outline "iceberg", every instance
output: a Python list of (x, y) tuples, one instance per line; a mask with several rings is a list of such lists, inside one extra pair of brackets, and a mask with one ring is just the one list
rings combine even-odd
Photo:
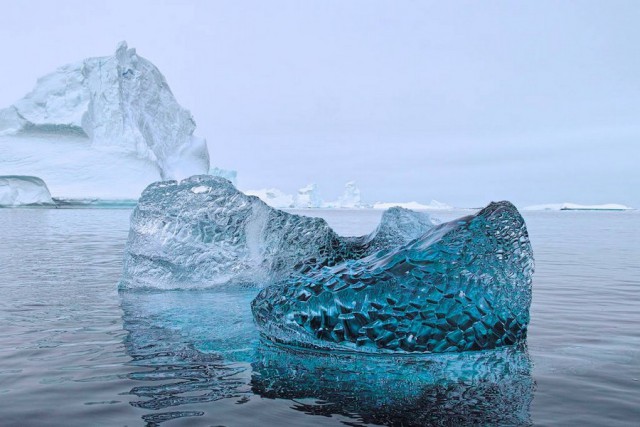
[(287, 194), (280, 190), (275, 188), (269, 188), (271, 189), (250, 190), (246, 190), (244, 194), (255, 196), (259, 198), (268, 205), (274, 208), (282, 209), (285, 208), (294, 208), (294, 198), (291, 194)]
[(367, 208), (372, 207), (362, 202), (361, 197), (361, 193), (355, 181), (350, 181), (345, 184), (345, 188), (343, 194), (337, 201), (333, 202), (324, 203), (323, 206), (325, 208), (331, 208), (354, 209)]
[(228, 180), (235, 186), (237, 185), (237, 171), (233, 170), (229, 170), (216, 167), (212, 167), (209, 171), (209, 175), (222, 177)]
[(447, 204), (434, 200), (433, 200), (428, 204), (424, 204), (413, 201), (409, 202), (378, 202), (373, 205), (373, 209), (388, 209), (394, 206), (402, 207), (407, 209), (418, 210), (450, 210), (454, 208)]
[(206, 173), (209, 169), (209, 156), (206, 141), (194, 135), (196, 124), (191, 114), (177, 103), (164, 77), (156, 67), (122, 42), (113, 56), (89, 58), (74, 64), (65, 65), (54, 72), (39, 79), (33, 91), (11, 106), (0, 111), (0, 168), (5, 174), (20, 175), (36, 175), (45, 180), (54, 196), (72, 198), (136, 199), (143, 188), (151, 182), (169, 179), (180, 179), (195, 174)]
[(519, 342), (526, 336), (531, 298), (531, 283), (534, 266), (533, 254), (524, 220), (510, 202), (492, 203), (478, 213), (432, 227), (417, 239), (397, 245), (384, 245), (377, 251), (302, 274), (296, 275), (262, 290), (252, 303), (254, 318), (263, 336), (276, 343), (314, 349), (385, 353), (430, 352), (452, 352), (490, 349)]
[(555, 211), (566, 210), (595, 210), (614, 211), (633, 210), (634, 208), (625, 205), (619, 204), (610, 204), (588, 205), (583, 205), (572, 203), (558, 203), (556, 204), (550, 204), (534, 205), (523, 208), (523, 210), (528, 211), (553, 210)]
[(257, 197), (243, 194), (224, 178), (200, 174), (181, 181), (168, 181), (153, 183), (146, 188), (132, 214), (129, 236), (125, 251), (121, 288), (190, 289), (214, 287), (231, 283), (247, 283), (260, 286), (278, 281), (296, 274), (308, 274), (323, 267), (337, 265), (348, 259), (360, 258), (391, 247), (404, 244), (422, 235), (434, 226), (428, 215), (397, 208), (385, 212), (377, 229), (368, 236), (354, 237), (342, 237), (336, 234), (323, 219), (296, 215), (271, 208)]
[(35, 206), (50, 206), (55, 205), (47, 186), (43, 180), (37, 177), (31, 176), (0, 176), (0, 207)]
[(322, 201), (318, 195), (317, 188), (316, 184), (311, 184), (299, 189), (294, 201), (294, 208), (321, 208), (323, 204)]

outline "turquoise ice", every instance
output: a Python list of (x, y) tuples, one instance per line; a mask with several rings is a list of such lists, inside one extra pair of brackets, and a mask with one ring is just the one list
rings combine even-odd
[(408, 243), (389, 249), (385, 249), (359, 259), (352, 259), (302, 275), (297, 275), (263, 290), (252, 303), (254, 318), (263, 336), (277, 343), (316, 349), (373, 352), (452, 352), (488, 349), (516, 343), (526, 336), (531, 298), (531, 283), (534, 266), (533, 254), (524, 220), (510, 202), (492, 203), (478, 213), (433, 227), (420, 237)]

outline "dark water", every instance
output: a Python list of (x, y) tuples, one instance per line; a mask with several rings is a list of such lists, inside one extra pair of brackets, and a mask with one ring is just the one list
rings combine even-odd
[[(128, 229), (129, 210), (0, 210), (0, 425), (109, 425), (269, 426), (274, 425), (640, 425), (640, 212), (538, 212), (525, 214), (536, 257), (536, 269), (529, 335), (526, 345), (485, 352), (413, 357), (381, 357), (311, 353), (274, 347), (259, 341), (248, 308), (256, 289), (195, 292), (119, 293), (116, 288), (121, 266), (121, 256)], [(317, 211), (343, 234), (363, 234), (373, 229), (381, 213), (373, 211)], [(434, 214), (446, 220), (465, 212)]]

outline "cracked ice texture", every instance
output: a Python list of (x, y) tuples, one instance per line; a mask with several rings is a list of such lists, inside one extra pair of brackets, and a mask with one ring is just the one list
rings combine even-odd
[(342, 237), (336, 234), (323, 219), (295, 215), (271, 208), (257, 197), (243, 194), (224, 178), (205, 175), (191, 177), (180, 182), (168, 181), (151, 184), (143, 193), (131, 218), (131, 227), (125, 253), (121, 288), (191, 289), (213, 287), (230, 283), (268, 284), (299, 274), (308, 274), (323, 267), (337, 265), (349, 259), (356, 259), (409, 241), (423, 234), (433, 226), (428, 215), (395, 207), (384, 213), (378, 229), (368, 236), (356, 237)]
[(359, 259), (347, 260), (337, 265), (286, 280), (263, 290), (252, 303), (254, 317), (262, 334), (274, 342), (317, 349), (374, 352), (445, 352), (488, 349), (515, 343), (526, 335), (531, 299), (531, 282), (534, 266), (532, 250), (524, 221), (514, 206), (508, 202), (492, 203), (476, 214), (433, 227), (418, 239)]

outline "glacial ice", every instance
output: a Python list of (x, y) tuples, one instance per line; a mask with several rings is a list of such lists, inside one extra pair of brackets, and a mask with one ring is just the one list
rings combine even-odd
[(237, 171), (233, 170), (224, 169), (217, 167), (211, 167), (209, 171), (209, 175), (222, 177), (228, 180), (235, 186), (237, 186)]
[(331, 208), (354, 209), (365, 208), (372, 207), (362, 201), (361, 197), (361, 193), (355, 181), (350, 181), (345, 184), (345, 188), (343, 194), (336, 201), (332, 202), (327, 202), (323, 204), (323, 208)]
[(54, 72), (39, 79), (33, 91), (11, 106), (0, 111), (0, 168), (4, 174), (23, 175), (36, 175), (45, 180), (55, 197), (81, 198), (136, 199), (147, 184), (162, 179), (178, 179), (209, 171), (209, 157), (206, 141), (193, 135), (196, 126), (192, 115), (177, 103), (164, 77), (152, 63), (138, 55), (123, 42), (118, 47), (113, 56), (92, 58), (64, 66)]
[(440, 202), (436, 200), (431, 200), (430, 204), (424, 204), (417, 202), (413, 201), (409, 202), (377, 202), (373, 205), (373, 209), (388, 209), (394, 206), (397, 206), (413, 210), (449, 210), (453, 209), (453, 207), (445, 203)]
[(291, 194), (287, 194), (280, 190), (275, 188), (268, 188), (270, 189), (248, 190), (244, 192), (245, 194), (255, 196), (259, 198), (268, 205), (274, 208), (282, 209), (283, 208), (294, 208), (294, 198)]
[(316, 349), (373, 352), (447, 352), (488, 349), (515, 343), (526, 335), (531, 299), (531, 282), (534, 266), (533, 255), (524, 221), (514, 206), (508, 202), (492, 203), (478, 213), (433, 227), (418, 239), (392, 246), (383, 245), (382, 250), (291, 277), (262, 290), (252, 303), (254, 318), (263, 335), (273, 342)]
[(0, 176), (0, 207), (35, 206), (43, 205), (44, 206), (55, 204), (45, 182), (40, 178), (32, 176)]
[(304, 187), (299, 189), (294, 201), (294, 207), (299, 208), (318, 208), (322, 207), (322, 199), (318, 196), (317, 185), (312, 183)]
[(349, 259), (357, 259), (398, 245), (402, 245), (422, 235), (434, 225), (428, 215), (397, 208), (385, 212), (378, 229), (368, 236), (356, 237), (339, 237), (323, 219), (296, 215), (273, 209), (256, 197), (243, 194), (225, 179), (208, 175), (192, 176), (180, 182), (168, 181), (151, 184), (143, 193), (131, 217), (131, 226), (125, 253), (121, 288), (191, 289), (213, 287), (228, 283), (249, 283), (261, 285), (282, 280), (294, 274), (308, 274), (323, 267), (337, 265)]

